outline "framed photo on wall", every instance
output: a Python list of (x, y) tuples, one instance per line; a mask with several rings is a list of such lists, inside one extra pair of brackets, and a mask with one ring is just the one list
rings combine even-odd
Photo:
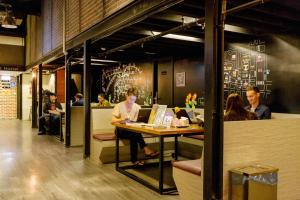
[(178, 72), (180, 73), (176, 73), (176, 78), (175, 76), (176, 80), (175, 78), (176, 83), (176, 87), (185, 87), (185, 72)]

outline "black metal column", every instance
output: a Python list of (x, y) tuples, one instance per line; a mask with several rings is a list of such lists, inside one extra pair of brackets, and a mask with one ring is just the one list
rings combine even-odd
[(65, 55), (65, 104), (66, 102), (65, 109), (65, 146), (68, 147), (70, 146), (70, 123), (71, 123), (70, 119), (71, 115), (70, 100), (71, 100), (70, 95), (70, 80), (71, 76), (70, 71), (69, 56), (67, 55)]
[(32, 84), (31, 82), (32, 90), (32, 128), (36, 128), (38, 127), (37, 124), (37, 78), (37, 74), (36, 70), (33, 70), (32, 73)]
[(21, 73), (18, 77), (17, 75), (17, 119), (23, 120), (22, 119), (22, 75)]
[(223, 103), (223, 62), (224, 40), (223, 41), (224, 30), (222, 16), (222, 0), (210, 1), (212, 0), (206, 0), (205, 3), (205, 74), (205, 126), (206, 134), (205, 132), (204, 161), (204, 199), (210, 200), (213, 199), (222, 199), (223, 187), (223, 108), (224, 110)]
[(38, 70), (39, 83), (38, 88), (39, 88), (38, 92), (39, 90), (38, 101), (38, 116), (41, 117), (42, 115), (43, 98), (42, 83), (43, 83), (42, 72), (42, 64), (40, 64)]
[(91, 63), (90, 46), (91, 42), (92, 41), (88, 40), (84, 42), (84, 63), (83, 72), (84, 92), (84, 125), (85, 129), (84, 148), (84, 158), (89, 157), (90, 153), (90, 133), (91, 135), (90, 128), (90, 112), (91, 92)]

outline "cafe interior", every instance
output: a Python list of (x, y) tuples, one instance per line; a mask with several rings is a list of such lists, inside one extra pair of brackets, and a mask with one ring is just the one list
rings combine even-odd
[[(55, 185), (45, 185), (49, 177), (37, 170), (30, 192), (21, 193), (23, 198), (68, 199), (253, 199), (298, 199), (300, 195), (300, 152), (300, 118), (299, 89), (300, 49), (300, 2), (293, 0), (172, 0), (147, 0), (79, 1), (71, 0), (29, 1), (34, 8), (24, 11), (21, 5), (27, 5), (25, 1), (0, 1), (1, 6), (16, 13), (23, 12), (23, 24), (16, 29), (7, 30), (2, 26), (0, 33), (9, 37), (24, 37), (23, 63), (14, 79), (16, 83), (16, 115), (8, 123), (27, 123), (28, 141), (48, 150), (49, 157), (60, 156), (56, 173), (50, 168), (51, 180)], [(247, 86), (256, 86), (259, 90), (261, 104), (268, 106), (272, 113), (271, 119), (261, 120), (223, 121), (227, 97), (234, 92), (242, 98), (244, 106), (248, 105)], [(111, 123), (115, 106), (126, 99), (127, 91), (133, 87), (137, 90), (136, 103), (141, 106), (136, 123)], [(50, 117), (59, 116), (59, 133), (54, 135), (48, 129), (46, 135), (38, 135), (40, 119), (44, 114), (46, 92), (55, 93), (63, 109), (49, 114)], [(138, 159), (143, 161), (143, 166), (130, 163), (131, 140), (120, 138), (117, 133), (118, 129), (141, 134), (149, 147), (157, 152), (157, 156), (146, 156), (142, 150), (138, 150)], [(0, 196), (4, 199), (14, 199), (16, 194), (0, 188)], [(78, 93), (83, 97), (82, 106), (72, 106)], [(103, 107), (99, 102), (99, 94), (103, 94), (109, 105)], [(1, 119), (0, 128), (8, 119)], [(5, 180), (10, 178), (0, 172)], [(35, 151), (33, 144), (30, 151)]]

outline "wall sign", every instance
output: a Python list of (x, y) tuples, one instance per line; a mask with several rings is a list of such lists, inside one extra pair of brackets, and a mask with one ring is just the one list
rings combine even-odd
[(0, 64), (0, 71), (25, 71), (25, 67), (21, 66), (1, 66)]
[(176, 80), (175, 78), (176, 82), (176, 87), (185, 87), (185, 72), (179, 72), (181, 73), (176, 73)]

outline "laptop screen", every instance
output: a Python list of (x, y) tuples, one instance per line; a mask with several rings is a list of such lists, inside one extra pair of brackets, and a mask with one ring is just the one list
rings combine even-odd
[(138, 114), (137, 121), (138, 122), (142, 122), (147, 123), (151, 112), (151, 109), (140, 109)]
[(181, 110), (176, 113), (175, 112), (174, 108), (173, 111), (176, 115), (176, 116), (179, 120), (181, 117), (185, 117), (188, 118), (190, 124), (192, 124), (192, 122), (189, 115), (188, 114), (185, 109), (179, 109)]

